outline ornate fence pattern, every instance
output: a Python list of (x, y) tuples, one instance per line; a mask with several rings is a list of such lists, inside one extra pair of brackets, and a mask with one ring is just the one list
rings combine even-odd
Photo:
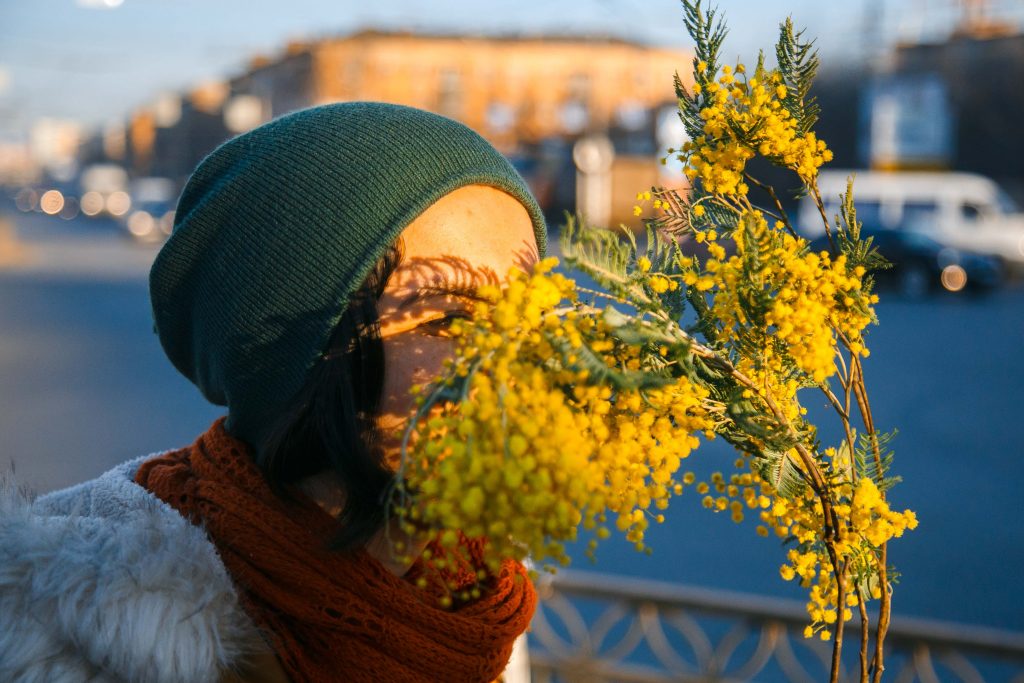
[[(750, 681), (815, 683), (827, 680), (831, 651), (830, 643), (802, 637), (808, 619), (801, 603), (592, 573), (566, 571), (540, 578), (538, 588), (541, 599), (530, 636), (530, 660), (534, 683), (659, 683), (671, 681), (729, 682)], [(885, 680), (894, 683), (961, 681), (967, 683), (998, 681), (1024, 683), (1024, 634), (941, 622), (894, 617), (887, 639)], [(859, 623), (856, 617), (846, 628), (843, 681), (855, 681), (860, 677), (857, 662)]]

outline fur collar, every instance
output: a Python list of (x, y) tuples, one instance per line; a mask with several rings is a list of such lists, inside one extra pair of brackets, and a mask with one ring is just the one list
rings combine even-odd
[(95, 480), (33, 500), (9, 484), (0, 483), (0, 680), (13, 683), (118, 682), (167, 683), (216, 681), (224, 671), (238, 666), (241, 657), (255, 648), (259, 635), (239, 605), (229, 576), (203, 531), (133, 482), (134, 472), (146, 456), (119, 466)]

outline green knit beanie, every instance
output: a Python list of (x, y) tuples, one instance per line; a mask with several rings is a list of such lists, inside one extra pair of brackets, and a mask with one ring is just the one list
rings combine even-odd
[(272, 424), (303, 385), (322, 353), (352, 294), (358, 290), (378, 260), (409, 223), (441, 197), (462, 186), (480, 184), (498, 188), (518, 199), (531, 216), (541, 256), (546, 250), (546, 227), (540, 210), (522, 178), (501, 154), (471, 129), (453, 120), (412, 108), (381, 103), (360, 102), (324, 105), (289, 114), (224, 143), (202, 161), (188, 182), (178, 203), (174, 231), (156, 258), (150, 273), (150, 290), (156, 332), (169, 359), (212, 403), (228, 407), (227, 428), (232, 434), (259, 448)]

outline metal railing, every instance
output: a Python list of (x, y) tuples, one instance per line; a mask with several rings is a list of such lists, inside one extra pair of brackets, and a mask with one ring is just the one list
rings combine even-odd
[[(529, 654), (534, 683), (660, 683), (670, 681), (733, 682), (746, 681), (792, 681), (812, 683), (828, 680), (832, 643), (802, 637), (809, 618), (799, 602), (586, 572), (566, 571), (540, 577), (538, 584), (540, 600), (530, 631)], [(953, 623), (894, 617), (886, 642), (885, 682), (908, 683), (1009, 681), (1024, 683), (1024, 634)], [(859, 622), (856, 618), (848, 624), (842, 681), (858, 680)]]

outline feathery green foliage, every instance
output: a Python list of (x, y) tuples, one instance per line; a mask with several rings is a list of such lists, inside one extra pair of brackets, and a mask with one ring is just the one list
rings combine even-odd
[(780, 34), (776, 49), (779, 70), (788, 89), (788, 95), (783, 99), (784, 105), (795, 118), (800, 132), (805, 134), (812, 129), (821, 110), (815, 99), (808, 96), (819, 65), (817, 52), (813, 47), (813, 41), (802, 42), (803, 30), (796, 31), (791, 18), (787, 18), (780, 26)]
[(610, 230), (598, 229), (586, 226), (579, 216), (567, 216), (560, 238), (560, 244), (563, 262), (569, 267), (585, 273), (615, 295), (629, 282), (628, 268), (631, 261), (635, 262), (635, 246)]
[[(714, 75), (718, 70), (720, 63), (720, 53), (727, 31), (721, 18), (716, 16), (716, 10), (703, 11), (701, 0), (683, 0), (684, 24), (696, 43), (693, 65), (694, 81), (704, 87), (708, 81), (708, 74)], [(680, 117), (689, 136), (695, 138), (702, 134), (703, 122), (699, 115), (700, 110), (699, 99), (690, 95), (679, 77), (676, 73), (674, 80), (676, 95), (680, 105)], [(703, 62), (708, 66), (703, 72), (697, 69), (699, 62)]]
[[(859, 476), (867, 477), (873, 480), (881, 491), (887, 491), (902, 480), (900, 476), (889, 476), (888, 472), (894, 459), (894, 453), (890, 446), (897, 434), (897, 429), (889, 432), (870, 434), (862, 433), (857, 436), (857, 444), (854, 450), (855, 466)], [(877, 460), (874, 454), (876, 447), (881, 456)]]
[(849, 262), (854, 266), (862, 266), (869, 272), (892, 267), (872, 245), (872, 238), (861, 239), (861, 232), (862, 224), (858, 221), (854, 201), (853, 183), (854, 177), (848, 179), (846, 192), (840, 196), (840, 213), (836, 218), (836, 240), (839, 251), (847, 256)]
[(766, 450), (761, 458), (755, 461), (755, 466), (761, 478), (770, 483), (777, 492), (784, 498), (792, 498), (803, 493), (806, 488), (806, 482), (803, 474), (788, 455), (783, 452)]

